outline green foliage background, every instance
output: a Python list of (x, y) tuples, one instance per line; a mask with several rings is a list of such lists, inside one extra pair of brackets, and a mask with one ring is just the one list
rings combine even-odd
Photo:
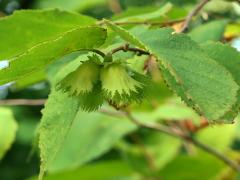
[[(172, 35), (172, 29), (168, 28), (150, 30), (143, 26), (125, 25), (125, 29), (108, 22), (108, 34), (102, 27), (90, 27), (98, 20), (105, 18), (119, 23), (128, 21), (147, 22), (151, 23), (181, 20), (185, 17), (198, 1), (192, 0), (184, 1), (174, 0), (32, 0), (1, 0), (0, 5), (0, 40), (5, 43), (0, 43), (0, 60), (10, 60), (10, 68), (0, 70), (0, 85), (14, 81), (13, 85), (5, 87), (0, 86), (0, 99), (44, 99), (49, 98), (45, 108), (41, 106), (0, 106), (0, 179), (7, 180), (30, 179), (36, 179), (40, 170), (40, 155), (42, 159), (42, 168), (48, 171), (44, 179), (55, 180), (75, 179), (88, 180), (128, 180), (149, 179), (208, 180), (236, 179), (239, 175), (220, 160), (189, 143), (167, 135), (137, 127), (124, 116), (117, 114), (115, 110), (102, 101), (99, 97), (109, 98), (119, 102), (119, 97), (113, 97), (104, 92), (83, 97), (81, 103), (77, 99), (54, 89), (49, 97), (51, 86), (55, 86), (59, 80), (64, 78), (91, 58), (101, 66), (102, 59), (92, 52), (85, 50), (101, 48), (105, 53), (126, 41), (152, 53), (162, 60), (161, 70), (153, 64), (149, 69), (148, 73), (152, 76), (153, 84), (147, 86), (148, 98), (139, 104), (134, 101), (130, 106), (133, 116), (144, 122), (157, 122), (166, 125), (177, 125), (182, 127), (198, 140), (214, 148), (236, 162), (240, 162), (240, 127), (237, 115), (240, 103), (239, 86), (240, 56), (236, 49), (231, 48), (232, 42), (238, 40), (240, 36), (240, 6), (235, 2), (220, 0), (212, 0), (192, 21), (186, 35)], [(113, 59), (119, 62), (126, 61), (135, 74), (142, 74), (147, 56), (136, 56), (129, 52), (119, 52), (113, 55)], [(212, 124), (197, 131), (192, 132), (186, 124), (199, 128), (206, 119), (200, 117), (190, 106), (198, 112), (200, 108)], [(114, 116), (101, 112), (85, 112), (80, 109), (96, 109), (103, 104), (102, 110), (113, 112)], [(20, 11), (10, 16), (16, 9), (41, 9), (44, 11)], [(70, 11), (46, 10), (55, 8)], [(173, 28), (177, 29), (179, 24), (174, 22)], [(201, 93), (210, 88), (211, 93)], [(76, 87), (87, 89), (92, 86)], [(113, 82), (120, 80), (117, 75)], [(187, 103), (182, 102), (179, 96)], [(42, 124), (38, 126), (41, 118)], [(42, 61), (37, 61), (40, 56)], [(225, 119), (219, 123), (219, 119)]]

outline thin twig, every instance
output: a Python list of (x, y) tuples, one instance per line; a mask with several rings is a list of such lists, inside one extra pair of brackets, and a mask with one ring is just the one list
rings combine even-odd
[(111, 111), (107, 109), (102, 108), (97, 111), (99, 112), (110, 116), (117, 117), (124, 117), (125, 115), (119, 111)]
[[(106, 55), (101, 51), (97, 49), (82, 49), (84, 50), (93, 52), (103, 57), (103, 59)], [(82, 50), (81, 49), (81, 51), (82, 51)]]
[(134, 117), (133, 117), (131, 113), (127, 111), (124, 111), (125, 115), (135, 124), (140, 127), (150, 129), (164, 133), (174, 137), (176, 137), (191, 143), (212, 155), (216, 157), (232, 168), (234, 170), (237, 172), (240, 172), (240, 167), (237, 163), (230, 159), (226, 156), (220, 152), (207, 145), (200, 142), (189, 135), (186, 134), (181, 132), (182, 131), (176, 131), (176, 128), (175, 130), (164, 126), (165, 125), (155, 124), (157, 123), (152, 124), (148, 123), (143, 123), (138, 120)]
[(7, 99), (5, 100), (0, 100), (0, 105), (5, 106), (23, 105), (28, 106), (40, 106), (44, 105), (44, 104), (46, 101), (46, 99)]
[(184, 32), (188, 27), (193, 17), (199, 13), (199, 11), (211, 0), (201, 0), (196, 6), (188, 15), (185, 20), (182, 27), (179, 31), (179, 33)]
[(116, 53), (120, 51), (126, 51), (124, 52), (129, 51), (130, 51), (135, 53), (140, 56), (141, 55), (150, 55), (150, 53), (144, 50), (139, 48), (129, 47), (129, 44), (125, 44), (125, 45), (120, 46), (112, 50), (111, 50), (110, 54), (112, 54)]
[(237, 163), (230, 159), (226, 156), (220, 152), (215, 149), (211, 148), (213, 147), (208, 146), (197, 140), (193, 138), (191, 138), (190, 142), (196, 146), (209, 153), (210, 154), (214, 155), (216, 157), (221, 160), (226, 164), (228, 165), (237, 172), (240, 172), (240, 167)]

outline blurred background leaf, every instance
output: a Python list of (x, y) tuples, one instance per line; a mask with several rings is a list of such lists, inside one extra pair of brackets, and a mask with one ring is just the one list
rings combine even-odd
[(18, 126), (15, 120), (12, 112), (11, 109), (1, 107), (0, 110), (0, 140), (1, 138), (0, 145), (0, 159), (2, 159), (7, 150), (10, 148), (15, 139), (17, 128)]

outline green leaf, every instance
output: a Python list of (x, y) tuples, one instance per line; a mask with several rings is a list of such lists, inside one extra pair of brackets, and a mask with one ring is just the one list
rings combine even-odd
[[(205, 43), (201, 46), (203, 49), (210, 57), (223, 66), (231, 73), (234, 79), (240, 87), (240, 71), (239, 73), (240, 65), (240, 52), (226, 44), (226, 45), (219, 43), (207, 42), (209, 43)], [(238, 96), (237, 101), (235, 107), (231, 109), (231, 111), (225, 116), (237, 116), (238, 113), (240, 109), (240, 91), (238, 91)]]
[(53, 90), (50, 95), (43, 111), (42, 110), (43, 115), (40, 126), (39, 131), (40, 135), (39, 138), (39, 142), (41, 162), (41, 166), (40, 179), (41, 179), (45, 171), (49, 169), (50, 166), (61, 146), (70, 129), (71, 125), (76, 117), (79, 107), (78, 99), (70, 97), (66, 94), (59, 92)]
[(181, 146), (181, 142), (180, 140), (175, 138), (168, 135), (157, 133), (155, 133), (148, 137), (147, 136), (146, 148), (150, 154), (152, 154), (155, 160), (155, 163), (156, 165), (159, 169), (164, 167), (164, 166), (175, 158), (178, 154), (179, 150)]
[(211, 0), (209, 3), (208, 2), (204, 8), (205, 11), (209, 13), (216, 13), (223, 14), (229, 12), (233, 10), (233, 6), (232, 2), (229, 2), (225, 0)]
[[(0, 56), (0, 60), (8, 60), (13, 57), (21, 54), (37, 45), (46, 41), (54, 40), (60, 36), (65, 33), (81, 26), (85, 26), (92, 25), (96, 22), (95, 19), (83, 15), (57, 10), (23, 10), (19, 11), (15, 11), (13, 15), (5, 17), (0, 19), (0, 27), (1, 31), (0, 38), (1, 39), (0, 46), (1, 51)], [(8, 36), (5, 35), (8, 34)]]
[(228, 38), (236, 37), (240, 36), (240, 23), (235, 23), (231, 24), (228, 24), (225, 31), (224, 36)]
[(79, 111), (76, 116), (71, 129), (56, 157), (49, 169), (51, 171), (58, 171), (75, 168), (95, 159), (102, 155), (108, 151), (114, 146), (117, 141), (129, 133), (136, 129), (136, 126), (122, 116), (118, 117), (112, 117), (98, 112), (90, 113)]
[(200, 43), (205, 42), (209, 40), (216, 41), (220, 40), (224, 37), (223, 36), (227, 23), (227, 21), (225, 20), (214, 20), (216, 21), (211, 21), (205, 24), (201, 25), (194, 29), (189, 33), (189, 36), (195, 41)]
[[(227, 125), (217, 125), (213, 127), (209, 127), (205, 128), (197, 133), (196, 135), (199, 140), (203, 143), (222, 151), (226, 151), (230, 149), (232, 147), (230, 147), (234, 140), (236, 134), (237, 126), (235, 125), (229, 124), (225, 124)], [(222, 132), (220, 133), (225, 135), (220, 137), (222, 138), (219, 138), (219, 132)]]
[[(239, 88), (232, 76), (230, 72), (220, 65), (214, 60), (209, 57), (197, 44), (184, 34), (173, 34), (172, 30), (168, 28), (156, 29), (149, 29), (143, 26), (141, 26), (132, 30), (132, 32), (138, 40), (145, 44), (145, 48), (157, 57), (163, 67), (167, 69), (178, 85), (178, 87), (173, 86), (171, 88), (176, 90), (186, 103), (195, 109), (201, 114), (210, 120), (218, 120), (220, 119), (233, 108), (237, 100), (237, 92)], [(127, 41), (130, 41), (120, 34), (119, 35)], [(228, 120), (230, 121), (235, 117), (229, 117)]]
[(133, 44), (142, 48), (144, 48), (144, 45), (135, 37), (126, 30), (125, 29), (121, 27), (116, 25), (110, 21), (106, 20), (103, 21), (107, 24), (108, 28), (109, 27), (120, 36), (125, 40), (131, 42)]
[(200, 154), (195, 154), (191, 156), (183, 155), (178, 156), (178, 157), (159, 172), (159, 176), (164, 179), (174, 179), (177, 177), (178, 180), (200, 180), (204, 179), (209, 180), (214, 180), (219, 173), (226, 167), (223, 163), (214, 157), (205, 153), (198, 153)]
[(120, 19), (117, 20), (117, 22), (122, 22), (135, 21), (133, 22), (138, 21), (146, 21), (158, 18), (159, 17), (163, 16), (171, 10), (173, 6), (172, 5), (171, 3), (166, 3), (166, 4), (162, 6), (158, 9), (155, 11), (143, 14), (141, 14), (130, 16)]
[[(10, 63), (8, 68), (0, 70), (0, 84), (2, 84), (17, 80), (35, 72), (44, 69), (47, 65), (66, 54), (76, 51), (86, 49), (91, 49), (99, 46), (104, 43), (106, 36), (106, 32), (104, 29), (96, 27), (80, 27), (91, 24), (95, 21), (84, 16), (65, 13), (67, 12), (51, 11), (21, 11), (14, 15), (0, 21), (0, 29), (3, 25), (3, 31), (7, 32), (11, 38), (1, 37), (4, 33), (0, 35), (1, 40), (0, 47), (3, 50), (0, 54), (0, 59), (7, 59)], [(13, 30), (12, 24), (16, 21), (20, 21), (17, 27), (20, 27), (18, 31)], [(54, 19), (61, 19), (62, 16), (62, 21), (56, 20)], [(68, 20), (73, 23), (67, 24)], [(27, 19), (31, 17), (31, 20)], [(74, 20), (70, 20), (71, 17)]]
[(68, 10), (72, 10), (76, 11), (81, 12), (85, 10), (89, 9), (93, 7), (106, 4), (106, 0), (92, 0), (88, 1), (84, 0), (69, 0), (65, 1), (59, 0), (36, 0), (33, 5), (34, 5), (35, 8), (39, 8), (42, 9), (47, 8), (45, 9), (52, 8), (56, 8)]
[[(166, 68), (161, 65), (160, 64), (160, 68), (164, 79), (169, 88), (181, 97), (181, 98), (188, 106), (193, 107), (194, 110), (194, 104), (192, 100), (187, 97), (182, 86), (178, 83), (174, 77), (167, 68)], [(198, 109), (195, 109), (195, 111), (198, 111)]]
[(1, 107), (0, 110), (0, 147), (0, 160), (2, 159), (5, 154), (10, 148), (15, 139), (15, 137), (18, 126), (15, 120), (12, 112), (10, 109)]
[(15, 90), (20, 90), (32, 85), (36, 83), (38, 83), (45, 80), (46, 76), (45, 71), (43, 70), (38, 71), (34, 72), (27, 76), (21, 79), (17, 80), (11, 88)]
[(17, 144), (27, 145), (31, 144), (34, 139), (35, 134), (37, 127), (39, 123), (40, 117), (34, 113), (36, 112), (34, 111), (33, 111), (32, 107), (22, 106), (13, 106), (15, 107), (11, 107), (11, 109), (18, 124), (18, 130), (16, 136), (16, 140)]
[(225, 67), (232, 75), (237, 83), (240, 85), (240, 70), (239, 72), (240, 64), (240, 52), (239, 52), (234, 48), (227, 44), (217, 43), (212, 42), (208, 42), (208, 43), (201, 44), (202, 49), (213, 59), (217, 61), (217, 62)]
[(62, 172), (51, 174), (44, 179), (49, 180), (63, 180), (70, 179), (95, 180), (132, 180), (137, 179), (132, 177), (133, 172), (129, 165), (123, 161), (117, 160), (113, 161), (105, 161), (87, 165), (73, 170)]
[(169, 99), (166, 101), (165, 99), (165, 102), (157, 107), (153, 111), (149, 112), (137, 112), (136, 114), (142, 119), (146, 119), (149, 121), (171, 120), (179, 121), (189, 119), (193, 121), (193, 123), (199, 124), (198, 123), (200, 122), (200, 118), (197, 113), (187, 106), (181, 102), (180, 98), (175, 98), (177, 97)]
[(72, 52), (77, 51), (83, 49), (88, 49), (96, 47), (100, 45), (104, 42), (106, 35), (104, 29), (95, 27), (81, 27), (83, 28), (78, 28), (61, 35), (61, 36), (56, 39), (41, 43), (22, 54), (11, 59), (10, 60), (10, 67), (0, 70), (0, 84), (2, 84), (23, 78), (28, 75), (34, 72), (45, 68), (49, 64), (62, 56)]

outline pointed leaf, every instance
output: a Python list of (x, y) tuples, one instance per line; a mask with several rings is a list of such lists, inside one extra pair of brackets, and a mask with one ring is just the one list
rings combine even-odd
[[(132, 34), (145, 45), (145, 48), (157, 57), (164, 68), (168, 70), (169, 73), (178, 85), (181, 88), (172, 87), (172, 89), (176, 89), (177, 93), (181, 96), (185, 102), (210, 120), (216, 120), (220, 119), (233, 108), (237, 100), (237, 92), (239, 88), (229, 71), (208, 56), (197, 44), (184, 34), (173, 34), (172, 30), (167, 28), (157, 29), (151, 29), (141, 26), (132, 30)], [(119, 35), (127, 41), (130, 41), (120, 34)], [(229, 121), (233, 119), (233, 117), (229, 117)], [(135, 43), (132, 40), (131, 43)]]
[[(17, 80), (35, 72), (44, 69), (49, 64), (64, 55), (72, 52), (84, 49), (91, 49), (99, 46), (104, 43), (106, 37), (106, 33), (104, 29), (96, 27), (83, 27), (94, 23), (96, 21), (91, 18), (79, 15), (55, 10), (50, 11), (20, 11), (9, 17), (0, 20), (0, 27), (2, 31), (7, 33), (1, 33), (0, 36), (1, 40), (0, 45), (1, 51), (0, 56), (0, 60), (6, 60), (9, 62), (9, 66), (1, 70), (0, 71), (0, 84), (5, 84), (5, 83)], [(13, 22), (18, 22), (17, 24)]]
[(60, 93), (62, 92), (57, 92), (53, 90), (50, 95), (48, 100), (43, 111), (43, 117), (42, 117), (39, 131), (40, 135), (39, 138), (39, 142), (41, 162), (41, 168), (40, 177), (41, 179), (45, 171), (49, 169), (50, 166), (61, 146), (70, 129), (71, 125), (77, 114), (79, 107), (78, 99), (70, 97), (66, 94)]
[(101, 28), (93, 27), (84, 27), (80, 28), (77, 28), (63, 34), (57, 38), (53, 40), (47, 41), (39, 44), (28, 50), (24, 53), (11, 59), (10, 60), (10, 64), (7, 68), (0, 70), (0, 84), (2, 84), (20, 79), (34, 72), (45, 68), (46, 66), (62, 56), (72, 52), (80, 50), (89, 49), (100, 46), (104, 42), (106, 35), (105, 30)]
[(87, 163), (97, 158), (110, 150), (116, 143), (120, 139), (124, 136), (133, 131), (136, 130), (136, 126), (122, 116), (118, 117), (113, 117), (103, 114), (99, 112), (88, 113), (79, 111), (74, 121), (71, 129), (61, 148), (49, 170), (50, 172), (63, 170), (75, 168), (82, 165)]
[(62, 11), (55, 9), (57, 10), (27, 10), (15, 11), (13, 15), (5, 17), (0, 19), (0, 27), (1, 31), (0, 36), (0, 47), (1, 51), (0, 56), (0, 60), (9, 59), (13, 57), (21, 54), (40, 43), (47, 41), (56, 39), (64, 33), (79, 27), (84, 26), (93, 25), (96, 21), (92, 18), (75, 13), (65, 12), (67, 11)]

